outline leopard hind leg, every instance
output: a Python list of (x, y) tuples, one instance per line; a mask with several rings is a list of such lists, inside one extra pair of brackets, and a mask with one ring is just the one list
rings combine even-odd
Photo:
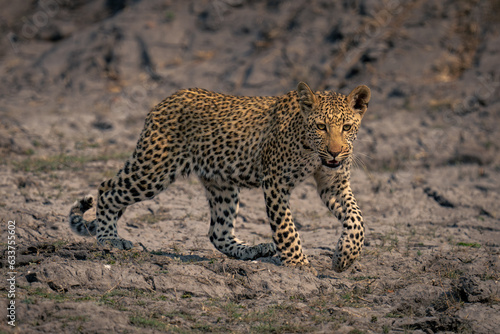
[(129, 205), (148, 199), (152, 199), (176, 180), (179, 168), (183, 168), (186, 163), (180, 164), (174, 161), (179, 157), (171, 155), (170, 159), (165, 159), (164, 163), (156, 164), (157, 168), (152, 168), (151, 162), (142, 163), (138, 162), (134, 155), (114, 177), (102, 183), (99, 188), (98, 193), (96, 213), (96, 219), (87, 222), (83, 217), (84, 212), (90, 209), (94, 204), (93, 196), (88, 196), (76, 202), (71, 208), (69, 222), (73, 231), (80, 235), (87, 236), (95, 235), (99, 244), (107, 244), (119, 249), (132, 249), (133, 243), (118, 236), (117, 223)]
[(229, 256), (243, 260), (252, 260), (261, 257), (273, 256), (276, 252), (276, 247), (274, 243), (264, 243), (253, 246), (247, 245), (234, 236), (234, 227), (239, 207), (239, 191), (238, 187), (229, 184), (223, 185), (202, 180), (206, 190), (206, 195), (210, 206), (211, 218), (209, 233), (210, 240), (216, 249)]
[(174, 182), (178, 174), (178, 171), (183, 169), (185, 163), (175, 162), (182, 160), (177, 156), (172, 153), (169, 157), (161, 162), (155, 162), (147, 161), (141, 164), (133, 157), (115, 177), (102, 184), (99, 190), (99, 197), (97, 207), (97, 233), (96, 231), (97, 240), (101, 243), (107, 243), (114, 247), (121, 249), (129, 249), (133, 246), (131, 242), (119, 237), (117, 231), (117, 222), (127, 207), (135, 203), (153, 198)]

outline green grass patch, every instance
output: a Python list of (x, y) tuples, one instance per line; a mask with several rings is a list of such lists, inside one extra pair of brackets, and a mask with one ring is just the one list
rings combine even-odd
[(172, 312), (161, 313), (161, 315), (170, 319), (174, 319), (177, 317), (183, 319), (187, 321), (196, 321), (196, 319), (194, 316), (183, 311), (170, 311)]
[(442, 277), (452, 279), (457, 279), (464, 274), (464, 272), (460, 270), (449, 270), (443, 273), (442, 272)]
[(167, 329), (167, 325), (164, 323), (156, 319), (150, 319), (140, 316), (130, 316), (130, 323), (133, 325), (146, 328), (153, 328), (153, 329), (165, 331)]
[(191, 327), (194, 331), (195, 330), (203, 332), (221, 332), (224, 331), (219, 328), (216, 329), (216, 328), (208, 324), (200, 324), (196, 323)]
[(404, 316), (404, 315), (400, 313), (396, 313), (390, 312), (385, 315), (386, 318), (403, 318)]
[(123, 303), (122, 298), (126, 296), (131, 297), (134, 295), (131, 293), (127, 293), (127, 291), (121, 291), (118, 289), (112, 291), (97, 298), (97, 302), (98, 304), (108, 306), (120, 311), (128, 311), (128, 308), (123, 305)]
[[(36, 297), (61, 302), (67, 300), (68, 300), (69, 297), (64, 293), (59, 293), (61, 294), (48, 292), (41, 288), (37, 288), (32, 290), (28, 290), (28, 296)], [(33, 299), (28, 297), (25, 299), (29, 299), (31, 303), (34, 303)]]
[(237, 319), (241, 317), (243, 313), (244, 307), (233, 302), (230, 302), (222, 306), (223, 309), (226, 313), (229, 318), (233, 319)]
[(185, 299), (189, 299), (192, 298), (192, 294), (188, 292), (186, 292), (182, 294), (181, 298)]
[(20, 302), (27, 304), (35, 304), (35, 302), (34, 298), (26, 297)]
[[(250, 332), (255, 333), (302, 333), (311, 332), (317, 329), (313, 326), (307, 326), (300, 323), (286, 321), (286, 319), (291, 317), (291, 316), (300, 312), (294, 305), (286, 305), (282, 304), (280, 305), (276, 305), (270, 306), (263, 310), (246, 312), (237, 319), (240, 320), (244, 323), (250, 324), (251, 328)], [(245, 310), (241, 307), (242, 311)]]
[(299, 333), (314, 332), (315, 328), (297, 324), (287, 324), (265, 323), (261, 323), (251, 327), (251, 332), (256, 333)]
[(480, 248), (481, 246), (481, 244), (473, 242), (473, 243), (462, 242), (458, 242), (457, 245), (458, 246), (468, 247), (473, 248)]

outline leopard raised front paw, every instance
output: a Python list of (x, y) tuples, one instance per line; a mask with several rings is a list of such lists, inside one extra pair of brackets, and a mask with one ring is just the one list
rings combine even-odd
[(333, 258), (333, 270), (337, 272), (338, 273), (340, 273), (344, 271), (350, 267), (356, 258), (355, 257), (351, 258), (346, 258), (340, 255), (336, 254), (335, 254)]

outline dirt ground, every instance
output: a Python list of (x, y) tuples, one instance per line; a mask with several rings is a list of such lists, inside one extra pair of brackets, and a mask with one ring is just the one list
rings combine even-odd
[[(1, 333), (189, 333), (193, 332), (286, 333), (499, 333), (500, 323), (500, 93), (500, 0), (425, 1), (230, 0), (74, 1), (65, 0), (17, 1), (0, 0), (0, 169)], [(238, 95), (279, 95), (294, 89), (300, 80), (317, 89), (347, 93), (361, 83), (372, 88), (372, 98), (355, 146), (358, 165), (352, 176), (352, 188), (365, 217), (367, 240), (362, 256), (349, 270), (338, 275), (332, 269), (331, 257), (342, 226), (322, 204), (311, 180), (295, 188), (291, 205), (307, 255), (319, 275), (281, 266), (277, 257), (246, 261), (233, 260), (216, 251), (207, 238), (209, 211), (201, 185), (195, 177), (178, 181), (155, 199), (131, 206), (119, 223), (119, 234), (137, 245), (130, 252), (100, 248), (94, 240), (72, 235), (66, 219), (72, 202), (88, 193), (95, 194), (99, 183), (115, 174), (132, 151), (149, 108), (180, 88), (197, 87)], [(240, 238), (252, 244), (271, 240), (261, 190), (242, 190), (241, 213), (235, 230)], [(15, 236), (15, 263), (11, 269), (8, 260), (9, 225)], [(9, 325), (8, 306), (15, 302), (15, 327)]]

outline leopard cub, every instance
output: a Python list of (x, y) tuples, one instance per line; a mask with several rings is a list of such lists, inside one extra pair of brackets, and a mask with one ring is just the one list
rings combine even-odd
[[(122, 249), (131, 249), (132, 243), (119, 237), (116, 223), (129, 205), (154, 197), (182, 175), (196, 174), (205, 188), (211, 215), (209, 237), (215, 248), (231, 257), (247, 260), (279, 254), (284, 265), (308, 265), (291, 212), (289, 201), (292, 189), (309, 176), (314, 176), (320, 197), (327, 207), (342, 222), (343, 227), (333, 260), (333, 267), (338, 273), (348, 268), (359, 255), (364, 242), (364, 227), (362, 214), (351, 191), (350, 180), (353, 144), (371, 95), (369, 88), (363, 85), (356, 88), (347, 96), (338, 93), (323, 91), (314, 92), (302, 81), (295, 90), (281, 96), (267, 97), (232, 96), (199, 89), (182, 90), (165, 99), (150, 111), (134, 152), (114, 177), (102, 183), (98, 191), (96, 219), (89, 221), (83, 220), (83, 214), (94, 205), (93, 196), (88, 196), (74, 203), (70, 211), (69, 223), (75, 233), (85, 236), (96, 235), (98, 241)], [(273, 242), (250, 246), (236, 238), (234, 231), (239, 205), (239, 192), (242, 187), (262, 187), (264, 194), (267, 213), (273, 234)]]

